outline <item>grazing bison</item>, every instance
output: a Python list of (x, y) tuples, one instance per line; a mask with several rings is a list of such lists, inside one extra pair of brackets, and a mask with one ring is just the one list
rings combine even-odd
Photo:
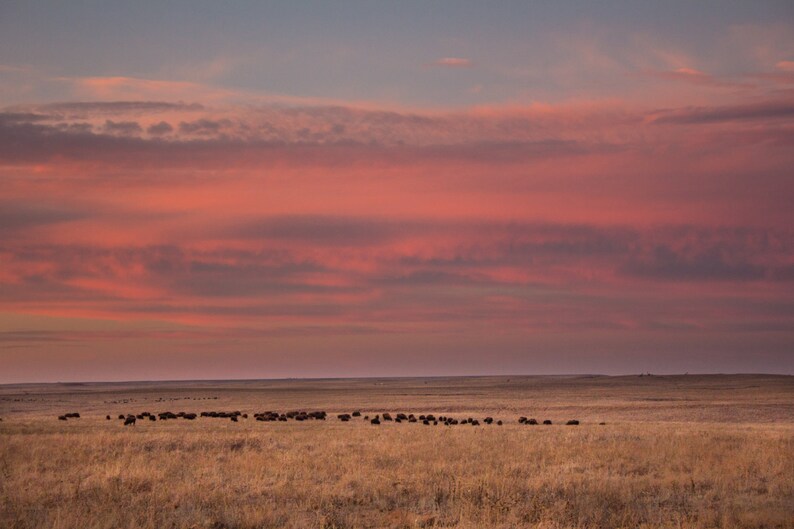
[(392, 421), (393, 419), (389, 412), (387, 412), (382, 415), (384, 421)]
[(502, 424), (503, 426), (503, 422), (502, 420), (498, 420), (497, 423), (497, 425), (501, 426)]
[(238, 422), (238, 419), (236, 415), (232, 415), (230, 418), (231, 422)]
[(125, 419), (125, 415), (121, 414), (119, 414), (118, 417), (119, 420), (123, 420)]
[(106, 420), (111, 420), (111, 416), (110, 415), (106, 415)]
[(148, 418), (150, 421), (154, 422), (156, 421), (156, 417), (153, 415), (149, 415)]
[(566, 425), (578, 425), (580, 424), (578, 420), (571, 420), (567, 421)]
[(67, 417), (64, 415), (60, 415), (62, 416), (58, 416), (58, 420), (67, 421)]
[(359, 411), (355, 411), (352, 413), (352, 417), (359, 417), (361, 416), (361, 412)]
[(600, 422), (599, 425), (606, 425), (606, 423), (604, 422)]
[(371, 420), (371, 424), (376, 425), (382, 424), (377, 416)]
[(80, 414), (76, 412), (72, 412), (74, 413), (69, 413), (65, 414), (65, 417), (68, 418), (80, 418)]
[(519, 418), (518, 422), (521, 424), (522, 424), (526, 423), (527, 419), (528, 418), (523, 416)]
[(491, 417), (487, 417), (482, 421), (486, 424), (490, 424), (489, 425), (493, 423), (493, 418)]
[(543, 421), (543, 424), (546, 425), (552, 425), (552, 421), (547, 419)]
[(136, 417), (132, 415), (130, 415), (126, 417), (124, 424), (124, 426), (128, 426), (130, 425), (134, 426), (136, 422)]
[(538, 423), (537, 419), (531, 418), (526, 421), (527, 426), (528, 425), (537, 425)]

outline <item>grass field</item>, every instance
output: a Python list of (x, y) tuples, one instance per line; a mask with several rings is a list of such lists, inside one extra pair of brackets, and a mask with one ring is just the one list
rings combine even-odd
[[(511, 377), (27, 385), (0, 386), (0, 527), (16, 528), (103, 528), (414, 527), (703, 527), (794, 527), (794, 377), (743, 375), (738, 376), (614, 377)], [(328, 421), (266, 422), (199, 417), (195, 420), (140, 421), (133, 427), (124, 427), (116, 416), (132, 412), (235, 410), (245, 411), (327, 410)], [(429, 426), (387, 422), (377, 427), (362, 419), (340, 422), (335, 414), (359, 409), (370, 417), (384, 412), (429, 413), (504, 420), (504, 425)], [(552, 426), (518, 425), (520, 415), (554, 421)], [(59, 421), (56, 416), (75, 410), (82, 418)], [(564, 426), (568, 419), (579, 419), (580, 426)]]

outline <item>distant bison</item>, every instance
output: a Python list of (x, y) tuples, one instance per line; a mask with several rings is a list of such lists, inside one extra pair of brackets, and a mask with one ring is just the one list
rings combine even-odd
[(136, 417), (132, 415), (130, 415), (126, 417), (124, 424), (124, 426), (128, 426), (130, 425), (134, 426), (136, 422)]
[(382, 424), (377, 416), (371, 420), (371, 424), (376, 425)]
[(65, 414), (65, 417), (70, 418), (80, 418), (80, 414), (76, 412), (72, 412), (74, 413), (69, 413)]
[(119, 420), (123, 420), (125, 419), (125, 415), (121, 414), (119, 414), (118, 417)]
[(546, 425), (552, 425), (552, 421), (547, 419), (543, 421), (543, 424)]
[(58, 420), (66, 421), (67, 419), (68, 418), (64, 415), (60, 415), (62, 416), (58, 416)]
[(111, 420), (111, 416), (110, 415), (106, 415), (106, 420)]
[(571, 420), (567, 421), (566, 425), (578, 425), (580, 424), (578, 420)]

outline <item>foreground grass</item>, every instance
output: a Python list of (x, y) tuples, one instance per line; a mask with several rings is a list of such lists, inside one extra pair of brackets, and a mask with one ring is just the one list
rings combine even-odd
[(492, 427), (343, 424), (334, 422), (298, 424), (258, 423), (228, 424), (204, 420), (122, 429), (117, 423), (88, 419), (80, 423), (32, 422), (16, 424), (0, 423), (0, 526), (12, 528), (220, 528), (497, 527), (633, 527), (794, 527), (794, 431), (790, 425), (760, 425), (659, 423), (537, 427)]

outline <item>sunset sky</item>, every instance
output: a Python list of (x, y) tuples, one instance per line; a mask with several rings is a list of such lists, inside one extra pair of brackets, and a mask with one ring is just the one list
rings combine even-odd
[(794, 2), (764, 2), (64, 2), (0, 2), (0, 382), (496, 374), (762, 372), (794, 374)]

